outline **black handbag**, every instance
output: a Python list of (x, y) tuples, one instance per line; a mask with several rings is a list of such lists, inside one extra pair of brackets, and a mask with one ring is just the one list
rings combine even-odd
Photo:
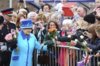
[(38, 64), (49, 64), (50, 59), (49, 55), (47, 51), (46, 50), (44, 54), (43, 47), (42, 47), (40, 51), (40, 54), (38, 56)]

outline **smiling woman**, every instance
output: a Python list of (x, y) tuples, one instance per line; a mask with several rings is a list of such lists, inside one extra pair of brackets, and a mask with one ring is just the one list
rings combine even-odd
[[(17, 39), (17, 52), (16, 49), (13, 50), (11, 58), (10, 66), (32, 66), (32, 54), (35, 48), (39, 50), (41, 49), (42, 45), (40, 45), (40, 43), (36, 40), (35, 36), (31, 33), (32, 27), (33, 23), (32, 25), (32, 20), (28, 19), (25, 19), (21, 21), (21, 27), (20, 25), (21, 31), (19, 31)], [(47, 50), (47, 46), (43, 46), (43, 50)]]
[(31, 33), (32, 29), (28, 28), (24, 29), (23, 28), (23, 32), (27, 35), (29, 35)]

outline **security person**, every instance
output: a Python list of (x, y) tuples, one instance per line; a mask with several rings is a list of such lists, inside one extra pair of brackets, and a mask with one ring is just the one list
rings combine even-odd
[[(0, 66), (9, 66), (10, 61), (11, 51), (9, 51), (10, 45), (14, 43), (12, 42), (8, 43), (10, 42), (8, 42), (4, 39), (6, 35), (12, 31), (12, 30), (16, 30), (16, 28), (15, 24), (11, 23), (10, 20), (10, 16), (11, 18), (10, 14), (12, 14), (12, 10), (14, 9), (10, 8), (8, 9), (2, 10), (1, 13), (3, 14), (4, 18), (2, 16), (2, 20), (1, 18), (2, 22), (1, 20), (0, 23), (2, 23), (1, 27), (2, 27), (0, 31), (0, 39), (1, 45), (5, 45), (3, 46), (1, 46), (0, 54), (1, 58)], [(5, 21), (5, 22), (4, 23), (4, 21)]]
[[(5, 43), (6, 42), (4, 38), (7, 33), (8, 32), (6, 32), (2, 29), (6, 26), (3, 24), (4, 19), (3, 16), (0, 16), (0, 66), (8, 66), (9, 62), (6, 60), (9, 59), (6, 55), (7, 51), (6, 53), (7, 47)], [(8, 55), (8, 54), (7, 53), (7, 55)]]

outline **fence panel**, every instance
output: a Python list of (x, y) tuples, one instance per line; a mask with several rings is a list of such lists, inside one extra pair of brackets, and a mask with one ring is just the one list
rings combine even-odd
[[(34, 66), (96, 66), (100, 66), (99, 64), (100, 64), (99, 62), (100, 58), (99, 56), (99, 58), (95, 57), (91, 54), (89, 56), (85, 56), (86, 54), (86, 52), (82, 50), (79, 49), (79, 48), (68, 46), (58, 45), (58, 46), (50, 48), (47, 52), (49, 56), (49, 63), (45, 64), (38, 64), (38, 58), (39, 52), (35, 52), (34, 55), (35, 53), (34, 61), (36, 61), (34, 64)], [(42, 61), (47, 58), (43, 58), (45, 59), (41, 59)], [(86, 60), (86, 64), (84, 63)], [(87, 62), (86, 59), (85, 58), (87, 58)], [(46, 53), (45, 51), (44, 54)]]

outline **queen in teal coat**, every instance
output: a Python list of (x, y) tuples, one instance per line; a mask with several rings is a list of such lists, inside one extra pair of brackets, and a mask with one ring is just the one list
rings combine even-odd
[[(21, 22), (21, 29), (23, 30), (19, 31), (17, 41), (17, 49), (14, 49), (12, 52), (11, 61), (10, 62), (10, 66), (32, 66), (32, 54), (35, 48), (39, 50), (41, 49), (42, 45), (41, 46), (39, 42), (38, 42), (33, 34), (31, 34), (32, 22), (31, 20), (27, 19), (23, 20)], [(47, 46), (43, 46), (43, 50), (47, 50)]]

